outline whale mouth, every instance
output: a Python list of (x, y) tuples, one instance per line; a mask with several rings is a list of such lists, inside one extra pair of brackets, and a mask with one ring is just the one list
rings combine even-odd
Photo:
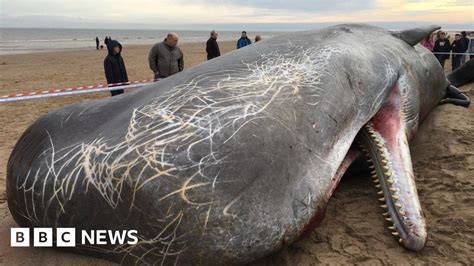
[(407, 135), (407, 121), (412, 119), (409, 108), (406, 108), (405, 98), (400, 91), (399, 84), (396, 84), (391, 90), (386, 101), (370, 121), (365, 124), (358, 134), (353, 145), (345, 157), (332, 181), (331, 189), (328, 193), (328, 198), (335, 188), (338, 181), (347, 169), (356, 159), (365, 155), (377, 193), (378, 200), (383, 211), (383, 217), (387, 222), (391, 234), (398, 239), (399, 243), (409, 250), (418, 251), (424, 247), (427, 235), (425, 222), (420, 205), (415, 183)]
[(392, 235), (396, 237), (401, 245), (410, 250), (419, 251), (424, 247), (426, 240), (426, 227), (419, 201), (415, 183), (407, 135), (407, 121), (410, 117), (406, 101), (400, 90), (399, 84), (396, 84), (391, 90), (387, 100), (373, 118), (366, 124), (357, 137), (361, 150), (365, 154), (377, 193), (383, 213), (384, 219), (389, 223), (388, 227)]

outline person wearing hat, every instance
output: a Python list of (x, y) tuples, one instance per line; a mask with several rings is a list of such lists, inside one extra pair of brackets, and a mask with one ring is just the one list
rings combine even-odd
[[(108, 84), (121, 83), (128, 82), (128, 77), (124, 61), (121, 55), (122, 49), (122, 45), (118, 41), (114, 40), (108, 40), (107, 48), (108, 50), (108, 54), (104, 60), (104, 69), (106, 78)], [(112, 96), (118, 95), (124, 93), (123, 89), (118, 90), (114, 90), (110, 92)]]

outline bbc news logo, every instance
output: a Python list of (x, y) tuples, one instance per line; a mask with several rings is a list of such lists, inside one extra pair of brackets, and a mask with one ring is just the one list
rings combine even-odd
[[(10, 247), (29, 247), (31, 242), (30, 236), (32, 237), (34, 247), (53, 247), (53, 242), (56, 247), (76, 247), (76, 228), (56, 228), (56, 234), (53, 233), (53, 228), (33, 228), (33, 234), (30, 235), (30, 228), (11, 228)], [(126, 244), (133, 245), (138, 243), (137, 230), (122, 230), (118, 231), (110, 230), (80, 230), (80, 245), (107, 245), (111, 244), (113, 245), (117, 244), (121, 245)]]

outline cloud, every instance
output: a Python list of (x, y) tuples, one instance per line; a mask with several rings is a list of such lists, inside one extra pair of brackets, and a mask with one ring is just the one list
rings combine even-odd
[[(243, 6), (271, 10), (301, 11), (318, 13), (329, 12), (335, 12), (361, 10), (366, 10), (374, 8), (376, 5), (376, 0), (359, 1), (357, 0), (327, 0), (323, 1), (305, 0), (295, 0), (291, 1), (283, 0), (199, 0), (194, 2), (196, 2), (208, 5), (220, 5)], [(180, 3), (189, 3), (189, 1), (179, 0)]]
[(438, 23), (472, 23), (474, 14), (472, 0), (370, 0), (366, 1), (346, 0), (296, 0), (292, 1), (270, 0), (197, 0), (193, 1), (179, 0), (79, 0), (0, 0), (0, 26), (7, 27), (72, 27), (119, 28), (124, 26), (141, 28), (152, 27), (169, 28), (165, 25), (183, 25), (204, 24), (213, 25), (250, 23), (259, 24), (284, 23), (288, 24), (305, 23), (320, 23), (369, 22), (412, 21)]

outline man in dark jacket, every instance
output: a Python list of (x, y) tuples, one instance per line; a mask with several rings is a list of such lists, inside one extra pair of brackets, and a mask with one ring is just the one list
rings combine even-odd
[(213, 30), (210, 35), (210, 37), (206, 44), (207, 60), (209, 60), (220, 56), (220, 50), (217, 42), (217, 38), (218, 34)]
[(435, 45), (433, 49), (433, 52), (443, 68), (444, 68), (444, 64), (446, 59), (449, 59), (449, 53), (451, 50), (451, 46), (449, 41), (446, 37), (446, 33), (441, 31), (439, 39), (436, 40)]
[[(123, 58), (121, 57), (122, 45), (118, 41), (114, 40), (108, 40), (108, 46), (107, 44), (108, 54), (104, 61), (104, 69), (107, 81), (108, 84), (128, 82), (128, 77)], [(115, 90), (111, 91), (111, 95), (113, 96), (124, 93), (123, 89)]]
[(162, 42), (155, 44), (152, 48), (149, 53), (149, 68), (153, 71), (155, 80), (168, 77), (178, 72), (183, 71), (184, 67), (184, 57), (182, 52), (177, 45), (179, 37), (176, 33), (172, 32), (167, 35), (166, 39)]
[(466, 51), (464, 43), (462, 39), (461, 38), (461, 34), (456, 34), (455, 37), (455, 39), (452, 44), (452, 54), (453, 52), (452, 59), (452, 71), (453, 71), (461, 66), (463, 62), (462, 61), (462, 54)]
[(242, 31), (242, 33), (241, 37), (237, 42), (237, 49), (239, 49), (246, 46), (251, 44), (251, 40), (247, 37), (247, 35), (246, 31)]
[[(464, 45), (465, 50), (464, 53), (466, 53), (468, 52), (469, 44), (469, 38), (468, 40), (466, 31), (462, 31), (461, 34), (461, 39)], [(461, 64), (462, 64), (466, 62), (466, 58), (467, 58), (466, 54), (464, 55), (462, 55)]]
[(96, 49), (99, 50), (99, 43), (100, 45), (99, 37), (96, 37), (95, 42), (96, 40)]

